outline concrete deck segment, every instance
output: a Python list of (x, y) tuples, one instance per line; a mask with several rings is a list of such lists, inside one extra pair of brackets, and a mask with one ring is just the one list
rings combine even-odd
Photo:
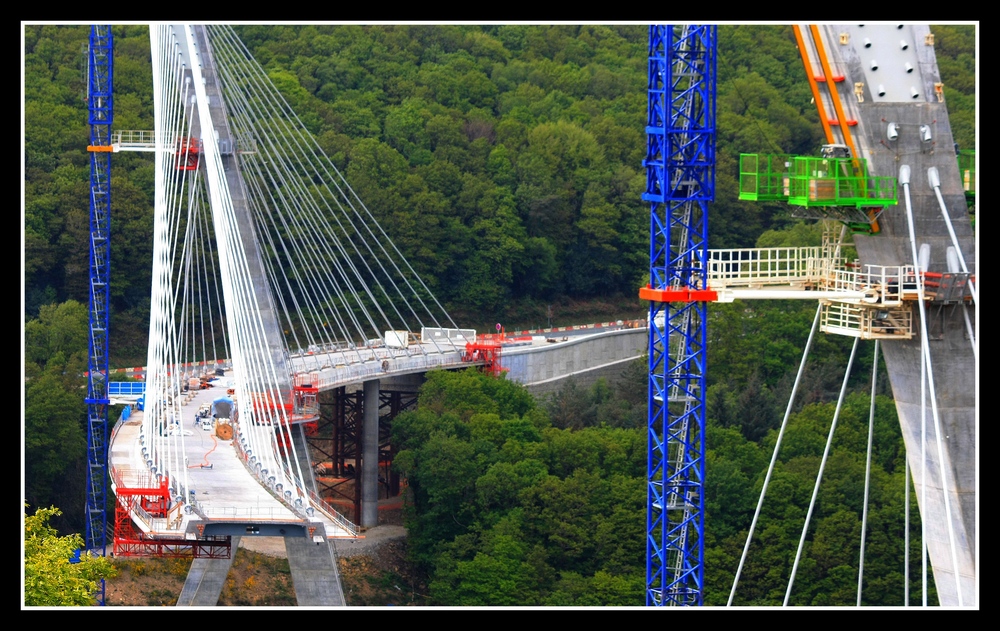
[[(181, 406), (183, 417), (180, 424), (183, 435), (183, 451), (187, 468), (175, 473), (177, 488), (187, 488), (185, 502), (195, 501), (197, 512), (182, 514), (179, 522), (173, 523), (157, 518), (148, 522), (136, 521), (138, 527), (153, 535), (174, 537), (183, 536), (193, 538), (200, 528), (203, 534), (241, 534), (232, 531), (248, 523), (281, 525), (314, 526), (327, 537), (354, 536), (319, 512), (307, 519), (299, 516), (281, 502), (252, 475), (238, 455), (232, 440), (220, 440), (213, 431), (206, 431), (195, 425), (196, 413), (202, 403), (209, 403), (226, 392), (223, 379), (211, 388), (193, 393), (190, 400)], [(129, 419), (117, 427), (110, 446), (110, 463), (117, 479), (127, 487), (143, 486), (148, 478), (147, 468), (142, 456), (139, 435), (143, 412), (135, 411)]]

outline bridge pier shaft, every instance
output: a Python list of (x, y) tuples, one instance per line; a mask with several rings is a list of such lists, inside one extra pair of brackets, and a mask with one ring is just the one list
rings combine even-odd
[(379, 380), (375, 379), (363, 382), (363, 418), (361, 454), (361, 465), (359, 473), (361, 480), (361, 513), (360, 526), (364, 528), (377, 526), (378, 518), (378, 484), (379, 462)]

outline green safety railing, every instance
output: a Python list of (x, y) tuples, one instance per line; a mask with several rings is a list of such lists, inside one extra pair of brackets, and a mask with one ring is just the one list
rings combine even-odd
[(787, 201), (789, 194), (789, 170), (792, 156), (785, 154), (764, 155), (760, 154), (741, 154), (740, 159), (739, 199), (749, 201)]
[(880, 177), (868, 175), (867, 160), (859, 158), (832, 158), (791, 156), (783, 154), (740, 154), (740, 199), (751, 201), (786, 201), (794, 205), (808, 207), (837, 206), (850, 206), (858, 208), (891, 206), (899, 202), (896, 177)]
[(790, 179), (789, 203), (805, 207), (822, 206), (853, 206), (858, 208), (895, 205), (897, 201), (896, 178), (869, 176), (865, 159), (857, 158), (831, 158), (797, 157), (792, 161)]

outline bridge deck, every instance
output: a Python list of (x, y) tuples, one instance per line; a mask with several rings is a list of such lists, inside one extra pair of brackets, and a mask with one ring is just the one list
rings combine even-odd
[[(133, 511), (133, 520), (139, 529), (154, 537), (191, 539), (198, 531), (212, 530), (216, 533), (269, 536), (278, 535), (279, 524), (304, 527), (321, 524), (327, 538), (357, 537), (353, 524), (345, 524), (322, 513), (328, 508), (314, 500), (315, 515), (307, 519), (277, 499), (246, 467), (232, 441), (219, 438), (215, 432), (203, 429), (198, 413), (200, 407), (225, 394), (225, 385), (233, 375), (228, 374), (213, 387), (188, 393), (182, 405), (179, 428), (182, 433), (188, 492), (186, 503), (194, 506), (194, 511), (175, 509), (164, 518), (148, 516), (141, 509)], [(463, 361), (459, 346), (440, 347), (430, 343), (414, 343), (404, 349), (386, 348), (324, 352), (292, 357), (290, 363), (297, 382), (308, 381), (319, 390), (435, 369), (455, 369), (483, 363)], [(579, 343), (585, 339), (612, 339), (622, 334), (622, 324), (609, 324), (599, 328), (583, 327), (551, 333), (562, 337), (554, 340), (549, 333), (509, 337), (505, 342), (516, 380), (530, 383), (540, 377), (525, 369), (523, 354), (557, 355), (571, 348), (578, 351), (560, 364), (556, 373), (570, 374), (635, 358), (641, 349), (617, 345), (579, 357)], [(109, 457), (116, 495), (120, 488), (148, 488), (150, 476), (139, 439), (143, 413), (136, 410), (128, 419), (117, 426), (112, 436)], [(546, 381), (558, 377), (550, 367), (545, 373)], [(255, 524), (260, 526), (259, 533), (245, 528)], [(637, 329), (628, 333), (640, 333), (639, 341), (644, 343), (645, 336)]]
[[(193, 491), (197, 512), (179, 511), (167, 518), (153, 518), (140, 514), (133, 514), (133, 520), (139, 529), (155, 537), (191, 537), (198, 525), (224, 525), (279, 523), (284, 524), (321, 525), (327, 538), (357, 536), (318, 511), (309, 520), (298, 516), (257, 481), (238, 456), (232, 440), (222, 440), (212, 431), (206, 431), (194, 425), (199, 406), (225, 394), (225, 389), (216, 387), (196, 392), (182, 407), (184, 414), (180, 427), (183, 432), (184, 453), (187, 465), (188, 488)], [(147, 467), (142, 456), (139, 435), (143, 412), (137, 411), (115, 429), (110, 446), (109, 457), (116, 494), (119, 486), (131, 488), (146, 486), (142, 479), (148, 479)]]

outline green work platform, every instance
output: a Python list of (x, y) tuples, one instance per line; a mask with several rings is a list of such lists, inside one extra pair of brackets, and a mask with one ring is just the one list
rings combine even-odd
[(740, 160), (740, 199), (755, 201), (786, 201), (793, 205), (806, 207), (845, 206), (860, 208), (893, 206), (898, 202), (896, 177), (877, 177), (869, 175), (866, 160), (859, 158), (837, 158), (776, 155), (742, 154)]

